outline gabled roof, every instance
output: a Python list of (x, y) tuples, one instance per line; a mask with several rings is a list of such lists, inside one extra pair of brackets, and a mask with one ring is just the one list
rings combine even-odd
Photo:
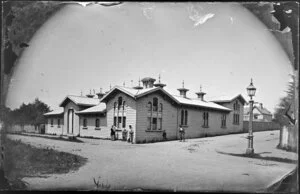
[(225, 95), (217, 97), (212, 97), (209, 101), (218, 103), (222, 103), (231, 102), (236, 99), (239, 98), (241, 100), (242, 104), (245, 104), (246, 102), (245, 98), (240, 94), (235, 94), (237, 95), (230, 95), (232, 96)]
[(198, 99), (185, 98), (180, 96), (176, 96), (171, 94), (162, 88), (158, 87), (155, 87), (138, 90), (131, 88), (123, 87), (119, 86), (115, 86), (115, 87), (101, 99), (101, 102), (105, 102), (108, 96), (109, 96), (114, 92), (117, 90), (125, 93), (135, 99), (137, 99), (144, 96), (145, 95), (158, 91), (160, 91), (167, 95), (169, 97), (178, 104), (194, 106), (214, 109), (226, 111), (231, 111), (231, 109), (224, 107), (213, 102), (210, 102), (202, 101)]
[[(254, 104), (253, 109), (255, 108), (262, 114), (267, 115), (271, 115), (273, 114), (264, 107), (261, 107), (257, 105), (255, 105)], [(244, 106), (244, 115), (248, 115), (249, 113), (250, 108), (248, 104), (247, 106)]]
[(68, 100), (69, 100), (76, 104), (76, 105), (87, 106), (94, 106), (98, 104), (99, 104), (100, 100), (101, 99), (95, 98), (90, 98), (82, 96), (81, 96), (70, 95), (66, 96), (64, 100), (61, 102), (59, 106), (62, 107), (63, 107)]
[(106, 104), (104, 103), (99, 103), (99, 104), (90, 108), (85, 109), (81, 111), (79, 111), (75, 114), (83, 114), (98, 113), (102, 113), (106, 111)]
[(64, 113), (64, 109), (63, 108), (59, 108), (57, 109), (52, 111), (44, 114), (44, 116), (59, 116), (63, 114)]

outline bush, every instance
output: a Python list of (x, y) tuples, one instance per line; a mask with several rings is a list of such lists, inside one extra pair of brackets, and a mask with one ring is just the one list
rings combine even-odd
[(146, 143), (147, 142), (145, 138), (142, 142), (142, 143)]

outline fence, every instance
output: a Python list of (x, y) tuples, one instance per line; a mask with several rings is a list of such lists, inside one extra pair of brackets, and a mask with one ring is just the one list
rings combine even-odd
[[(253, 132), (261, 131), (276, 130), (280, 130), (280, 125), (278, 123), (270, 122), (254, 121), (253, 122), (252, 126)], [(248, 132), (249, 128), (249, 121), (243, 121), (243, 132)]]
[(24, 126), (18, 125), (12, 125), (8, 127), (8, 132), (15, 133), (27, 132), (30, 133), (37, 133), (39, 132), (35, 127), (34, 125), (22, 125)]

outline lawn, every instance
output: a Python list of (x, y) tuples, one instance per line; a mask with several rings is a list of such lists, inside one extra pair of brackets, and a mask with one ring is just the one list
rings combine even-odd
[(4, 166), (5, 174), (11, 184), (12, 189), (26, 189), (26, 183), (20, 180), (24, 177), (45, 177), (49, 174), (60, 174), (78, 170), (80, 167), (86, 163), (87, 159), (80, 156), (64, 152), (57, 151), (51, 148), (37, 148), (30, 145), (24, 143), (20, 140), (11, 140), (7, 138), (5, 140), (5, 157)]

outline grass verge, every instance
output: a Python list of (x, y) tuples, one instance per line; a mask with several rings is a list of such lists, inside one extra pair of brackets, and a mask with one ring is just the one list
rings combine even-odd
[(11, 140), (6, 137), (5, 144), (5, 153), (4, 168), (5, 174), (11, 184), (11, 189), (26, 189), (26, 184), (20, 180), (24, 177), (47, 177), (46, 174), (61, 174), (66, 173), (77, 170), (86, 163), (87, 159), (80, 156), (64, 152), (57, 151), (51, 148), (38, 148), (24, 143), (19, 140)]

